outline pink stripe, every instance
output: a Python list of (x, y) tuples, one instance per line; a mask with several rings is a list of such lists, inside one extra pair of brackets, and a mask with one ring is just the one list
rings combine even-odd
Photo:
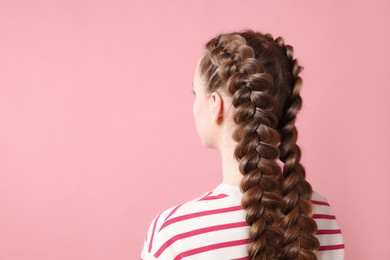
[[(167, 220), (171, 215), (175, 213), (180, 206), (184, 204), (179, 204), (181, 205), (176, 206), (169, 214), (166, 218), (165, 221), (167, 221)], [(161, 231), (161, 228), (160, 229)]]
[(317, 233), (318, 235), (327, 234), (341, 234), (341, 230), (318, 230)]
[(204, 228), (202, 228), (194, 230), (179, 234), (171, 238), (163, 244), (155, 254), (154, 256), (157, 258), (163, 253), (163, 251), (175, 242), (181, 239), (187, 238), (193, 236), (206, 233), (220, 230), (224, 230), (233, 228), (242, 227), (248, 226), (246, 222), (244, 221), (245, 222), (240, 222), (225, 224), (212, 226)]
[(250, 260), (250, 257), (248, 256), (244, 257), (231, 259), (234, 260)]
[(322, 201), (312, 200), (310, 201), (314, 204), (321, 205), (325, 205), (330, 206), (329, 203)]
[(199, 200), (199, 201), (208, 200), (212, 200), (224, 198), (228, 196), (229, 195), (223, 194), (218, 194), (220, 195), (211, 196), (207, 196)]
[(199, 201), (208, 196), (211, 194), (212, 194), (213, 191), (211, 191), (209, 192), (203, 196), (199, 199), (196, 201)]
[(156, 225), (159, 218), (161, 214), (156, 218), (156, 219), (153, 226), (153, 229), (150, 242), (149, 243), (149, 249), (148, 247), (149, 254), (151, 252), (152, 244), (154, 236)]
[(332, 245), (320, 246), (319, 251), (333, 250), (342, 249), (344, 248), (344, 244), (340, 244), (336, 245)]
[(197, 254), (202, 253), (207, 251), (211, 251), (217, 249), (223, 248), (236, 246), (240, 245), (247, 244), (250, 242), (250, 239), (243, 239), (241, 240), (240, 240), (225, 242), (214, 244), (193, 249), (183, 252), (178, 255), (173, 259), (175, 260), (179, 260), (185, 257), (186, 257)]
[(160, 231), (167, 226), (174, 223), (185, 220), (198, 217), (216, 214), (229, 212), (233, 211), (242, 210), (242, 209), (241, 205), (238, 206), (230, 207), (212, 210), (205, 211), (188, 214), (170, 219), (163, 223), (163, 224), (160, 229)]
[(336, 219), (334, 215), (322, 214), (313, 214), (312, 218), (313, 217), (315, 219)]

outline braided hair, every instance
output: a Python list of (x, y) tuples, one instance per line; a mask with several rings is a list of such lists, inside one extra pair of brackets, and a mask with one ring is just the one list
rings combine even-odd
[[(243, 176), (240, 186), (243, 196), (241, 203), (246, 212), (246, 220), (250, 228), (248, 254), (253, 259), (316, 259), (316, 252), (319, 248), (319, 242), (315, 235), (317, 231), (317, 226), (311, 215), (312, 211), (311, 197), (313, 188), (305, 179), (305, 168), (300, 164), (301, 150), (296, 143), (297, 139), (296, 117), (302, 106), (300, 91), (302, 81), (299, 75), (302, 69), (293, 55), (293, 47), (285, 44), (282, 37), (274, 39), (271, 34), (264, 34), (250, 30), (221, 34), (205, 43), (205, 53), (200, 60), (200, 74), (205, 81), (206, 91), (211, 92), (221, 88), (232, 96), (232, 104), (235, 109), (233, 116), (236, 127), (233, 133), (233, 138), (237, 143), (233, 154), (239, 162), (239, 170)], [(278, 163), (278, 158), (283, 164), (283, 170)]]

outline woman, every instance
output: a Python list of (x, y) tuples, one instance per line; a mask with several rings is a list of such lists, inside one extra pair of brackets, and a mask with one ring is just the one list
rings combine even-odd
[(297, 129), (295, 125), (296, 116), (302, 105), (300, 90), (302, 81), (299, 75), (302, 69), (293, 56), (293, 47), (285, 44), (281, 36), (275, 39), (269, 34), (247, 30), (219, 35), (207, 42), (204, 54), (197, 64), (193, 81), (195, 98), (193, 109), (195, 124), (202, 143), (206, 147), (220, 150), (222, 161), (223, 181), (213, 190), (195, 199), (164, 211), (153, 220), (150, 226), (141, 255), (141, 259), (336, 259), (344, 259), (344, 244), (342, 235), (332, 210), (324, 197), (312, 190), (311, 186), (305, 179), (305, 170), (300, 162), (301, 152), (297, 143)]

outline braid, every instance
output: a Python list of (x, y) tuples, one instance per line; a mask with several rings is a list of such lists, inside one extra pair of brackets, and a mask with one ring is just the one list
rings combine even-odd
[[(200, 72), (204, 77), (207, 90), (211, 92), (223, 87), (232, 97), (232, 104), (235, 108), (233, 118), (236, 125), (232, 137), (237, 143), (233, 154), (239, 162), (239, 170), (243, 176), (240, 186), (243, 193), (241, 204), (246, 211), (246, 220), (250, 228), (250, 241), (248, 252), (251, 259), (316, 259), (315, 253), (320, 246), (315, 234), (318, 228), (311, 216), (312, 208), (311, 202), (312, 188), (305, 178), (305, 170), (300, 163), (301, 151), (297, 143), (297, 130), (295, 126), (296, 117), (302, 105), (302, 100), (299, 94), (302, 82), (299, 74), (302, 69), (293, 57), (293, 47), (284, 44), (282, 37), (275, 39), (269, 34), (263, 34), (248, 30), (240, 33), (221, 34), (206, 43), (206, 51), (200, 62)], [(284, 163), (283, 172), (277, 162), (278, 158)]]
[(312, 195), (312, 187), (305, 179), (305, 168), (300, 164), (301, 154), (301, 148), (296, 144), (298, 135), (297, 129), (295, 125), (296, 117), (302, 106), (302, 100), (300, 92), (302, 81), (299, 75), (302, 69), (298, 64), (297, 60), (293, 56), (293, 47), (289, 45), (285, 45), (283, 38), (279, 37), (274, 40), (285, 52), (292, 65), (292, 73), (294, 84), (291, 97), (288, 102), (288, 107), (283, 118), (280, 123), (282, 140), (279, 146), (280, 155), (280, 159), (284, 164), (283, 172), (284, 180), (282, 187), (284, 202), (284, 207), (282, 211), (285, 216), (282, 222), (283, 227), (285, 231), (284, 235), (282, 259), (317, 259), (315, 253), (319, 248), (319, 242), (315, 235), (317, 231), (317, 227), (316, 223), (311, 216), (312, 210), (312, 205), (310, 200)]
[(243, 176), (240, 189), (244, 192), (241, 204), (246, 211), (246, 220), (250, 228), (250, 236), (249, 255), (254, 259), (275, 259), (281, 249), (282, 231), (280, 227), (280, 217), (279, 213), (283, 202), (280, 194), (281, 174), (281, 168), (276, 162), (279, 156), (279, 152), (277, 146), (279, 142), (279, 132), (275, 130), (277, 119), (272, 110), (275, 104), (273, 97), (266, 92), (272, 87), (273, 81), (272, 76), (264, 72), (260, 63), (255, 57), (254, 49), (245, 44), (245, 39), (238, 35), (229, 35), (220, 37), (218, 45), (211, 53), (211, 61), (222, 61), (217, 71), (218, 76), (226, 85), (228, 92), (233, 96), (232, 103), (236, 109), (233, 117), (237, 125), (233, 137), (237, 144), (235, 151), (235, 156), (239, 162), (239, 169)]

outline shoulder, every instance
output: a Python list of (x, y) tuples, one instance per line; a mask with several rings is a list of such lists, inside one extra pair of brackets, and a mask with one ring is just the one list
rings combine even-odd
[(319, 259), (344, 259), (344, 241), (343, 236), (335, 215), (329, 203), (325, 197), (319, 193), (314, 190), (312, 195), (313, 213), (313, 219), (316, 221), (318, 228), (316, 236), (320, 243), (320, 248), (317, 254)]
[(245, 219), (245, 213), (240, 204), (240, 200), (222, 193), (212, 190), (184, 203), (173, 206), (163, 211), (154, 218), (149, 227), (141, 255), (142, 259), (172, 259), (177, 255), (189, 252), (195, 248), (200, 248), (204, 245), (211, 244), (208, 240), (213, 238), (213, 232), (222, 232), (232, 221), (236, 223), (242, 223), (237, 225), (246, 226)]

